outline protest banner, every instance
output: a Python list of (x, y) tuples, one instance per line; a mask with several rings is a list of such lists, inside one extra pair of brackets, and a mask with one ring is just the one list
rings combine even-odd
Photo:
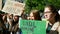
[(22, 11), (23, 13), (24, 7), (25, 5), (22, 3), (21, 3), (14, 1), (6, 1), (5, 5), (2, 11), (4, 11), (4, 12), (16, 15), (21, 15)]
[(46, 34), (46, 21), (42, 21), (30, 20), (20, 20), (20, 27), (22, 31), (22, 34)]
[(2, 8), (2, 0), (0, 0), (0, 11)]

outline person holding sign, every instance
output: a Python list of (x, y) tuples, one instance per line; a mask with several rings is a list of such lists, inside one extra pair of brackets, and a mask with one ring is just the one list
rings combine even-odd
[(20, 27), (22, 31), (22, 34), (46, 34), (46, 27), (45, 29), (46, 25), (46, 21), (41, 21), (41, 19), (40, 14), (38, 10), (32, 10), (28, 18), (27, 16), (27, 19), (29, 20), (20, 20)]
[(46, 7), (45, 5), (44, 12), (44, 17), (47, 19), (48, 23), (46, 25), (46, 34), (59, 34), (59, 23), (60, 25), (59, 20), (59, 15), (54, 6), (52, 5), (47, 5)]
[(26, 19), (33, 20), (41, 20), (40, 14), (38, 10), (32, 10), (29, 17)]

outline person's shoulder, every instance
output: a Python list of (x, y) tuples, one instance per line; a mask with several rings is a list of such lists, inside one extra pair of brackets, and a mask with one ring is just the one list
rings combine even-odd
[(60, 23), (58, 20), (56, 23), (55, 21), (55, 25), (59, 25)]
[(59, 25), (60, 22), (58, 21), (56, 22), (55, 22), (51, 29), (51, 30), (55, 30), (54, 31), (58, 29)]
[(58, 27), (57, 30), (59, 33), (60, 34), (60, 21), (58, 22), (57, 23)]

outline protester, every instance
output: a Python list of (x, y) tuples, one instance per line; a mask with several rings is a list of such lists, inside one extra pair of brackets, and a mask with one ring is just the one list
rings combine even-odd
[[(12, 34), (18, 34), (19, 34), (19, 29), (18, 24), (19, 18), (16, 14), (14, 17), (13, 15), (13, 21), (11, 26), (12, 26), (10, 29)], [(17, 33), (17, 32), (18, 32), (18, 33)]]
[(46, 5), (44, 11), (44, 16), (46, 20), (47, 18), (48, 23), (46, 25), (46, 34), (59, 34), (58, 28), (59, 30), (59, 23), (60, 25), (59, 20), (59, 15), (54, 6), (52, 5)]
[(40, 14), (38, 10), (32, 10), (29, 17), (27, 17), (27, 19), (32, 20), (41, 20)]
[(4, 14), (2, 18), (4, 23), (5, 29), (4, 34), (9, 34), (9, 23), (7, 21), (7, 14)]
[(8, 28), (7, 25), (8, 27), (7, 23), (8, 25), (7, 20), (7, 15), (5, 13), (2, 18), (4, 23), (7, 29)]
[(11, 27), (13, 20), (13, 14), (7, 14), (7, 21)]
[(9, 34), (11, 33), (11, 31), (13, 20), (13, 14), (8, 14), (7, 12), (7, 17), (8, 29), (9, 32), (6, 34), (10, 33)]
[(0, 34), (4, 34), (5, 32), (5, 27), (2, 17), (1, 13), (0, 16)]

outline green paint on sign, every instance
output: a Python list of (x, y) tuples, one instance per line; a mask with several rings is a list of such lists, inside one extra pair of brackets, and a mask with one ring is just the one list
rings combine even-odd
[(22, 31), (22, 34), (46, 34), (46, 21), (42, 21), (30, 20), (20, 20), (20, 27)]

